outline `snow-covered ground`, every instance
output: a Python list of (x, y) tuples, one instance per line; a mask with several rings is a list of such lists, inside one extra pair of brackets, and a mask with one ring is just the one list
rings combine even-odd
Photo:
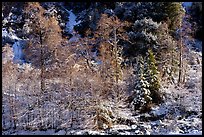
[[(202, 80), (201, 82), (202, 76), (202, 64), (198, 64), (195, 66), (187, 66), (190, 68), (187, 72), (187, 76), (186, 81), (187, 85), (184, 85), (184, 87), (177, 87), (174, 85), (170, 85), (167, 87), (163, 87), (163, 90), (166, 94), (164, 103), (163, 103), (158, 106), (153, 107), (152, 110), (148, 113), (136, 115), (128, 115), (128, 119), (134, 119), (135, 123), (131, 125), (115, 125), (111, 128), (103, 131), (83, 130), (73, 130), (66, 133), (67, 134), (81, 134), (88, 135), (86, 134), (95, 135), (135, 135), (139, 134), (143, 135), (202, 135), (202, 86), (201, 88)], [(189, 82), (194, 84), (195, 86), (188, 85)], [(129, 113), (124, 110), (124, 113), (129, 114)], [(203, 56), (199, 56), (201, 60)]]
[[(37, 130), (32, 131), (26, 130), (8, 130), (3, 132), (3, 134), (16, 135), (202, 135), (202, 89), (201, 85), (202, 71), (202, 64), (198, 64), (193, 66), (189, 65), (189, 68), (187, 72), (186, 84), (182, 87), (178, 87), (174, 85), (168, 85), (168, 87), (163, 87), (162, 91), (167, 94), (165, 96), (165, 100), (162, 104), (153, 107), (151, 111), (148, 113), (133, 115), (126, 110), (125, 109), (118, 114), (121, 116), (127, 114), (126, 118), (131, 120), (134, 122), (130, 125), (126, 125), (122, 124), (115, 125), (110, 129), (103, 130), (99, 131), (89, 130), (88, 129), (84, 130), (75, 129), (75, 130), (67, 128), (59, 130), (49, 129), (46, 131), (41, 131)], [(199, 56), (201, 60), (203, 56)]]

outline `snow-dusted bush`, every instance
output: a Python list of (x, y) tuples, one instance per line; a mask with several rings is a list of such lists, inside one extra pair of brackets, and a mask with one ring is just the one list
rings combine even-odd
[(100, 129), (104, 129), (108, 127), (109, 128), (111, 128), (113, 125), (113, 121), (114, 115), (110, 106), (109, 105), (111, 104), (107, 104), (107, 101), (106, 103), (100, 102), (101, 103), (94, 107), (95, 113), (94, 119), (95, 127), (93, 128)]

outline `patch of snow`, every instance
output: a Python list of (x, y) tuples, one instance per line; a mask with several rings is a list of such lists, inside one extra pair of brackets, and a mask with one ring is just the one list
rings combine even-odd
[(166, 114), (168, 110), (164, 105), (160, 105), (160, 106), (153, 107), (151, 112), (149, 113), (152, 114), (155, 116), (159, 116), (164, 115)]
[(151, 125), (145, 124), (140, 124), (140, 127), (143, 127), (147, 129), (151, 129)]
[(146, 130), (145, 136), (146, 135), (150, 135), (151, 134), (150, 131)]
[(88, 131), (88, 134), (91, 135), (105, 135), (105, 133), (96, 131)]
[(76, 22), (76, 15), (71, 11), (73, 10), (68, 10), (62, 6), (63, 9), (69, 13), (69, 18), (68, 16), (69, 20), (66, 24), (66, 31), (73, 35), (69, 40), (69, 42), (74, 42), (78, 41), (78, 40), (80, 37), (81, 36), (74, 31), (74, 26), (79, 24), (80, 22), (81, 24), (81, 20), (80, 20)]
[(197, 51), (202, 51), (202, 41), (198, 40), (195, 40), (195, 48), (199, 50)]
[(71, 10), (67, 10), (67, 11), (69, 14), (69, 21), (67, 22), (66, 27), (69, 31), (71, 34), (72, 34), (74, 30), (74, 26), (79, 24), (80, 22), (81, 24), (81, 20), (80, 19), (77, 23), (76, 20), (76, 16)]
[(9, 32), (4, 28), (2, 28), (2, 37), (9, 37), (10, 39), (17, 40), (22, 40), (16, 36), (13, 32)]
[(67, 131), (66, 135), (73, 135), (78, 131), (74, 130), (69, 130), (71, 131)]
[(194, 130), (189, 133), (185, 133), (185, 135), (202, 135), (202, 131)]
[(137, 125), (131, 125), (132, 130), (133, 129), (137, 129)]
[(170, 132), (165, 135), (202, 135), (202, 131), (193, 132), (189, 133), (181, 133), (177, 131), (173, 132), (173, 131)]
[(135, 133), (138, 134), (141, 132), (139, 130), (135, 130)]
[(183, 2), (183, 6), (186, 7), (190, 7), (192, 4), (192, 2)]
[(88, 134), (88, 131), (84, 130), (80, 131), (74, 132), (73, 133), (71, 132), (69, 133), (76, 135), (83, 135)]
[(151, 124), (153, 126), (157, 126), (162, 124), (162, 121), (160, 120), (155, 120), (157, 121), (152, 121)]
[(180, 131), (172, 131), (166, 134), (173, 135), (182, 135), (178, 132)]
[(15, 94), (11, 94), (9, 93), (3, 92), (3, 94), (8, 96), (15, 97)]
[(17, 61), (24, 62), (23, 55), (24, 57), (22, 46), (20, 42), (21, 41), (18, 41), (14, 43), (12, 47), (13, 47), (14, 57), (14, 62), (16, 61), (19, 62)]
[(2, 37), (6, 37), (10, 35), (8, 33), (6, 29), (6, 28), (2, 28)]
[(126, 125), (113, 125), (112, 130), (131, 130), (131, 127), (130, 127)]
[(123, 132), (119, 132), (118, 136), (119, 135), (131, 135), (131, 132), (125, 131)]
[(66, 135), (66, 131), (65, 130), (61, 130), (56, 133), (53, 135)]
[(188, 13), (189, 8), (192, 4), (192, 2), (183, 2), (182, 5), (184, 7), (185, 11), (187, 11)]
[(3, 132), (2, 134), (7, 135), (54, 135), (55, 134), (55, 130), (53, 129), (48, 129), (50, 130), (42, 131), (37, 130), (35, 131), (24, 130), (14, 131), (9, 131), (11, 130)]
[(77, 34), (73, 29), (72, 31), (72, 35), (73, 35), (69, 40), (69, 42), (75, 42), (79, 40), (80, 36), (81, 35)]

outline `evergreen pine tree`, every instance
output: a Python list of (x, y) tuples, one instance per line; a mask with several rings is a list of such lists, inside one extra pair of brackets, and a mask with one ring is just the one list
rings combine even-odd
[(145, 77), (149, 84), (149, 89), (151, 93), (150, 95), (152, 99), (152, 102), (157, 103), (159, 103), (161, 100), (161, 94), (159, 92), (160, 87), (160, 83), (158, 75), (159, 73), (156, 66), (156, 61), (154, 55), (153, 56), (153, 52), (150, 48), (148, 51), (148, 53), (147, 60), (144, 67), (145, 67)]
[(155, 48), (156, 49), (158, 44), (157, 39), (158, 39), (157, 34), (157, 30), (161, 24), (161, 23), (154, 22), (150, 17), (150, 19), (144, 18), (145, 19), (137, 20), (136, 20), (132, 27), (132, 31), (128, 32), (129, 40), (129, 41), (131, 45), (128, 50), (128, 52), (130, 55), (131, 56), (137, 56), (138, 53), (145, 55), (145, 54), (150, 47), (151, 45), (151, 48)]
[(133, 100), (131, 104), (132, 104), (134, 110), (138, 110), (137, 109), (141, 110), (143, 109), (151, 103), (152, 98), (150, 96), (149, 84), (145, 78), (144, 75), (144, 64), (143, 57), (141, 56), (138, 57), (138, 62), (136, 66), (135, 64), (136, 82), (135, 87), (133, 91)]

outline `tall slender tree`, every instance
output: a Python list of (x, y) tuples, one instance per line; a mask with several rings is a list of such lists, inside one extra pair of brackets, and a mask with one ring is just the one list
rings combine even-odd
[(182, 54), (183, 48), (182, 49), (183, 44), (182, 40), (183, 34), (182, 24), (183, 22), (183, 18), (185, 14), (185, 12), (184, 14), (182, 10), (181, 12), (180, 10), (179, 15), (178, 21), (179, 25), (178, 31), (179, 29), (178, 33), (179, 37), (179, 44), (178, 42), (179, 46), (179, 69), (178, 80), (178, 84), (182, 84), (180, 83), (184, 80), (182, 80), (183, 73), (182, 68), (183, 70), (183, 61), (182, 57), (183, 53)]
[(25, 51), (27, 54), (27, 58), (25, 58), (35, 66), (41, 69), (41, 96), (38, 97), (38, 103), (40, 111), (39, 117), (41, 122), (40, 126), (43, 127), (44, 125), (44, 121), (43, 119), (45, 114), (43, 109), (44, 105), (44, 101), (48, 93), (45, 83), (46, 81), (46, 77), (48, 77), (48, 72), (47, 74), (46, 68), (57, 61), (58, 61), (58, 57), (60, 56), (59, 51), (57, 47), (61, 44), (62, 39), (61, 34), (61, 30), (58, 24), (58, 22), (54, 16), (49, 16), (45, 14), (45, 9), (37, 2), (28, 2), (25, 8), (25, 15), (28, 20), (28, 25), (31, 29), (31, 31), (29, 36), (30, 40), (30, 44), (26, 47)]
[(146, 61), (147, 60), (144, 66), (144, 73), (145, 77), (149, 84), (149, 88), (147, 89), (149, 89), (151, 93), (150, 95), (152, 99), (152, 102), (155, 103), (160, 103), (162, 99), (161, 96), (162, 96), (159, 90), (160, 90), (160, 86), (159, 73), (157, 69), (155, 57), (154, 58), (153, 52), (150, 48), (148, 51), (147, 57)]

